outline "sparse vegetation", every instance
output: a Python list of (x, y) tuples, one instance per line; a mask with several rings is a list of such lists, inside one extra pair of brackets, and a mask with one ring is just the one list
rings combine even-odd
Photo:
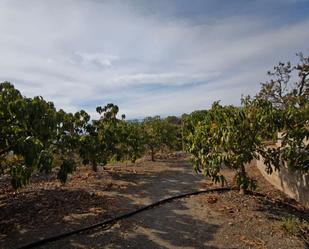
[(290, 216), (282, 218), (282, 226), (289, 234), (294, 235), (299, 235), (301, 230), (301, 226), (302, 224), (300, 220), (296, 217), (294, 216)]
[(292, 215), (288, 215), (290, 216), (284, 217), (281, 220), (281, 224), (284, 229), (288, 234), (301, 237), (307, 245), (309, 245), (309, 241), (308, 237), (309, 231), (309, 224), (306, 220), (300, 219), (299, 218)]

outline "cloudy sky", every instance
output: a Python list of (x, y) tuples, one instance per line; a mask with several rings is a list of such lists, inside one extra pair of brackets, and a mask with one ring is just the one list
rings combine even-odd
[(266, 72), (280, 61), (295, 60), (295, 53), (301, 51), (307, 56), (309, 52), (309, 0), (221, 0), (144, 0), (112, 0), (108, 1), (100, 0), (0, 0), (0, 81), (11, 81), (25, 95), (29, 97), (40, 95), (67, 111), (84, 109), (93, 115), (96, 106), (112, 102), (119, 105), (121, 112), (127, 114), (127, 118), (139, 118), (150, 115), (160, 115), (179, 114), (209, 107), (214, 100), (221, 100), (223, 104), (239, 104), (240, 94), (255, 94), (259, 88), (259, 82), (267, 80)]

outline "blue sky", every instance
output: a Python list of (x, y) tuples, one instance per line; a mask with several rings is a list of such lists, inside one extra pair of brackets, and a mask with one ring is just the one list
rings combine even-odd
[(0, 81), (9, 80), (28, 97), (39, 95), (55, 103), (56, 107), (71, 111), (84, 109), (95, 117), (95, 107), (111, 102), (119, 105), (121, 113), (125, 113), (128, 118), (139, 118), (151, 115), (177, 115), (195, 110), (208, 108), (213, 101), (220, 100), (224, 104), (239, 104), (241, 95), (246, 94), (254, 95), (260, 87), (259, 83), (267, 79), (266, 72), (280, 61), (295, 60), (295, 53), (301, 51), (307, 56), (309, 52), (309, 0), (236, 0), (232, 1), (209, 0), (161, 0), (152, 1), (132, 0), (115, 1), (93, 0), (55, 0), (51, 1), (37, 0), (18, 1), (12, 0), (0, 0)]

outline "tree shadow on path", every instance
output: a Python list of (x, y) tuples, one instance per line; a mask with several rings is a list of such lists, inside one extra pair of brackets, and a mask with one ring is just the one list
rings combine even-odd
[(130, 218), (120, 222), (107, 230), (103, 229), (81, 234), (56, 242), (47, 245), (41, 248), (137, 248), (141, 249), (176, 248), (193, 248), (220, 249), (218, 247), (211, 245), (215, 235), (220, 227), (220, 224), (210, 223), (203, 220), (196, 215), (192, 215), (189, 210), (185, 205), (184, 201), (178, 200), (138, 214)]

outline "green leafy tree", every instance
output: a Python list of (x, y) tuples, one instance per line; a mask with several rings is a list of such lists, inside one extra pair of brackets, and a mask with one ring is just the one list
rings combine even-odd
[(138, 158), (142, 157), (145, 152), (146, 133), (145, 132), (141, 123), (137, 121), (126, 121), (128, 122), (123, 122), (123, 126), (122, 141), (122, 146), (124, 155), (124, 159), (130, 160), (133, 164)]
[(167, 126), (168, 132), (172, 138), (172, 140), (170, 140), (169, 149), (172, 150), (177, 151), (181, 151), (182, 149), (182, 119), (178, 117), (174, 116), (169, 116), (165, 118), (164, 121), (167, 122)]
[(279, 169), (285, 163), (293, 170), (297, 170), (303, 172), (308, 172), (309, 168), (309, 144), (308, 142), (309, 136), (309, 56), (305, 57), (302, 53), (298, 53), (299, 61), (296, 66), (292, 66), (290, 62), (284, 63), (279, 62), (279, 65), (274, 67), (274, 71), (268, 73), (272, 78), (269, 82), (262, 83), (262, 87), (255, 99), (260, 100), (266, 100), (281, 114), (268, 122), (275, 124), (277, 128), (275, 134), (281, 134), (281, 146), (274, 148), (269, 148), (267, 151), (261, 152), (265, 160), (267, 166), (267, 170), (270, 174), (274, 168)]
[[(309, 163), (308, 130), (309, 111), (308, 98), (308, 63), (309, 59), (300, 54), (300, 63), (293, 68), (290, 63), (280, 63), (269, 76), (278, 77), (263, 84), (260, 93), (254, 98), (247, 97), (242, 100), (242, 107), (222, 106), (215, 102), (209, 111), (199, 111), (183, 117), (183, 130), (185, 149), (191, 153), (196, 171), (203, 171), (205, 175), (210, 176), (214, 181), (224, 183), (224, 178), (219, 174), (223, 165), (234, 169), (236, 182), (242, 192), (248, 189), (254, 189), (256, 182), (249, 178), (245, 169), (245, 165), (250, 163), (253, 159), (262, 157), (267, 167), (268, 174), (272, 172), (274, 166), (277, 171), (285, 163), (295, 170), (308, 172)], [(278, 131), (282, 133), (282, 145), (277, 148), (268, 146), (268, 140), (277, 140)], [(295, 79), (291, 74), (296, 71), (298, 79), (295, 83), (289, 81)]]
[[(2, 170), (4, 174), (8, 170), (12, 177), (12, 184), (14, 188), (20, 188), (28, 183), (31, 175), (35, 170), (44, 171), (49, 171), (52, 160), (50, 154), (47, 150), (49, 144), (53, 137), (56, 125), (54, 121), (56, 111), (52, 103), (44, 101), (42, 97), (36, 97), (32, 99), (23, 97), (18, 90), (15, 89), (13, 85), (8, 82), (0, 83), (0, 107), (1, 137), (0, 152), (2, 159)], [(9, 162), (12, 158), (18, 158), (13, 165)]]
[(90, 116), (86, 112), (82, 110), (74, 114), (70, 113), (67, 113), (61, 109), (57, 113), (57, 134), (54, 141), (53, 146), (53, 153), (57, 154), (60, 158), (60, 169), (58, 172), (58, 177), (61, 182), (64, 183), (67, 181), (67, 176), (75, 171), (79, 163), (77, 156), (79, 150), (81, 146), (80, 139), (81, 136), (85, 131), (87, 127)]
[[(191, 150), (190, 152), (196, 155), (195, 152), (198, 153), (198, 148), (197, 141), (194, 141), (194, 138), (195, 130), (199, 122), (203, 121), (206, 117), (208, 113), (207, 109), (202, 111), (195, 111), (190, 114), (191, 115), (185, 114), (182, 115), (182, 125), (181, 129), (182, 139), (182, 147), (183, 151), (187, 151)], [(192, 150), (192, 146), (194, 142), (195, 144), (195, 151)]]
[(170, 123), (163, 119), (158, 116), (148, 117), (144, 119), (143, 124), (142, 122), (145, 132), (145, 142), (146, 146), (150, 151), (151, 156), (151, 160), (154, 161), (156, 152), (165, 148), (170, 149), (174, 149), (177, 144), (178, 139), (177, 138), (177, 132), (181, 133), (180, 132), (180, 127), (175, 126), (175, 125)]
[(31, 176), (35, 171), (50, 173), (51, 171), (55, 155), (59, 155), (61, 163), (58, 176), (61, 181), (65, 182), (68, 174), (73, 172), (76, 167), (76, 161), (73, 156), (79, 146), (79, 137), (83, 129), (84, 121), (82, 116), (86, 113), (82, 111), (74, 115), (66, 113), (62, 110), (57, 111), (52, 102), (45, 101), (42, 97), (26, 98), (8, 82), (0, 83), (0, 127), (1, 125), (0, 144), (1, 173), (10, 173), (12, 178), (12, 184), (14, 188), (19, 188), (28, 184)]
[[(91, 124), (86, 125), (85, 133), (81, 135), (80, 141), (81, 143), (80, 151), (80, 155), (83, 160), (83, 163), (86, 164), (91, 163), (93, 170), (97, 171), (99, 165), (104, 165), (113, 160), (120, 161), (125, 159), (128, 152), (128, 148), (127, 145), (129, 136), (127, 125), (125, 121), (125, 117), (126, 116), (122, 115), (121, 119), (117, 118), (119, 110), (118, 106), (111, 103), (103, 107), (96, 107), (97, 112), (102, 116), (97, 120), (93, 120)], [(129, 138), (132, 140), (132, 136)]]

